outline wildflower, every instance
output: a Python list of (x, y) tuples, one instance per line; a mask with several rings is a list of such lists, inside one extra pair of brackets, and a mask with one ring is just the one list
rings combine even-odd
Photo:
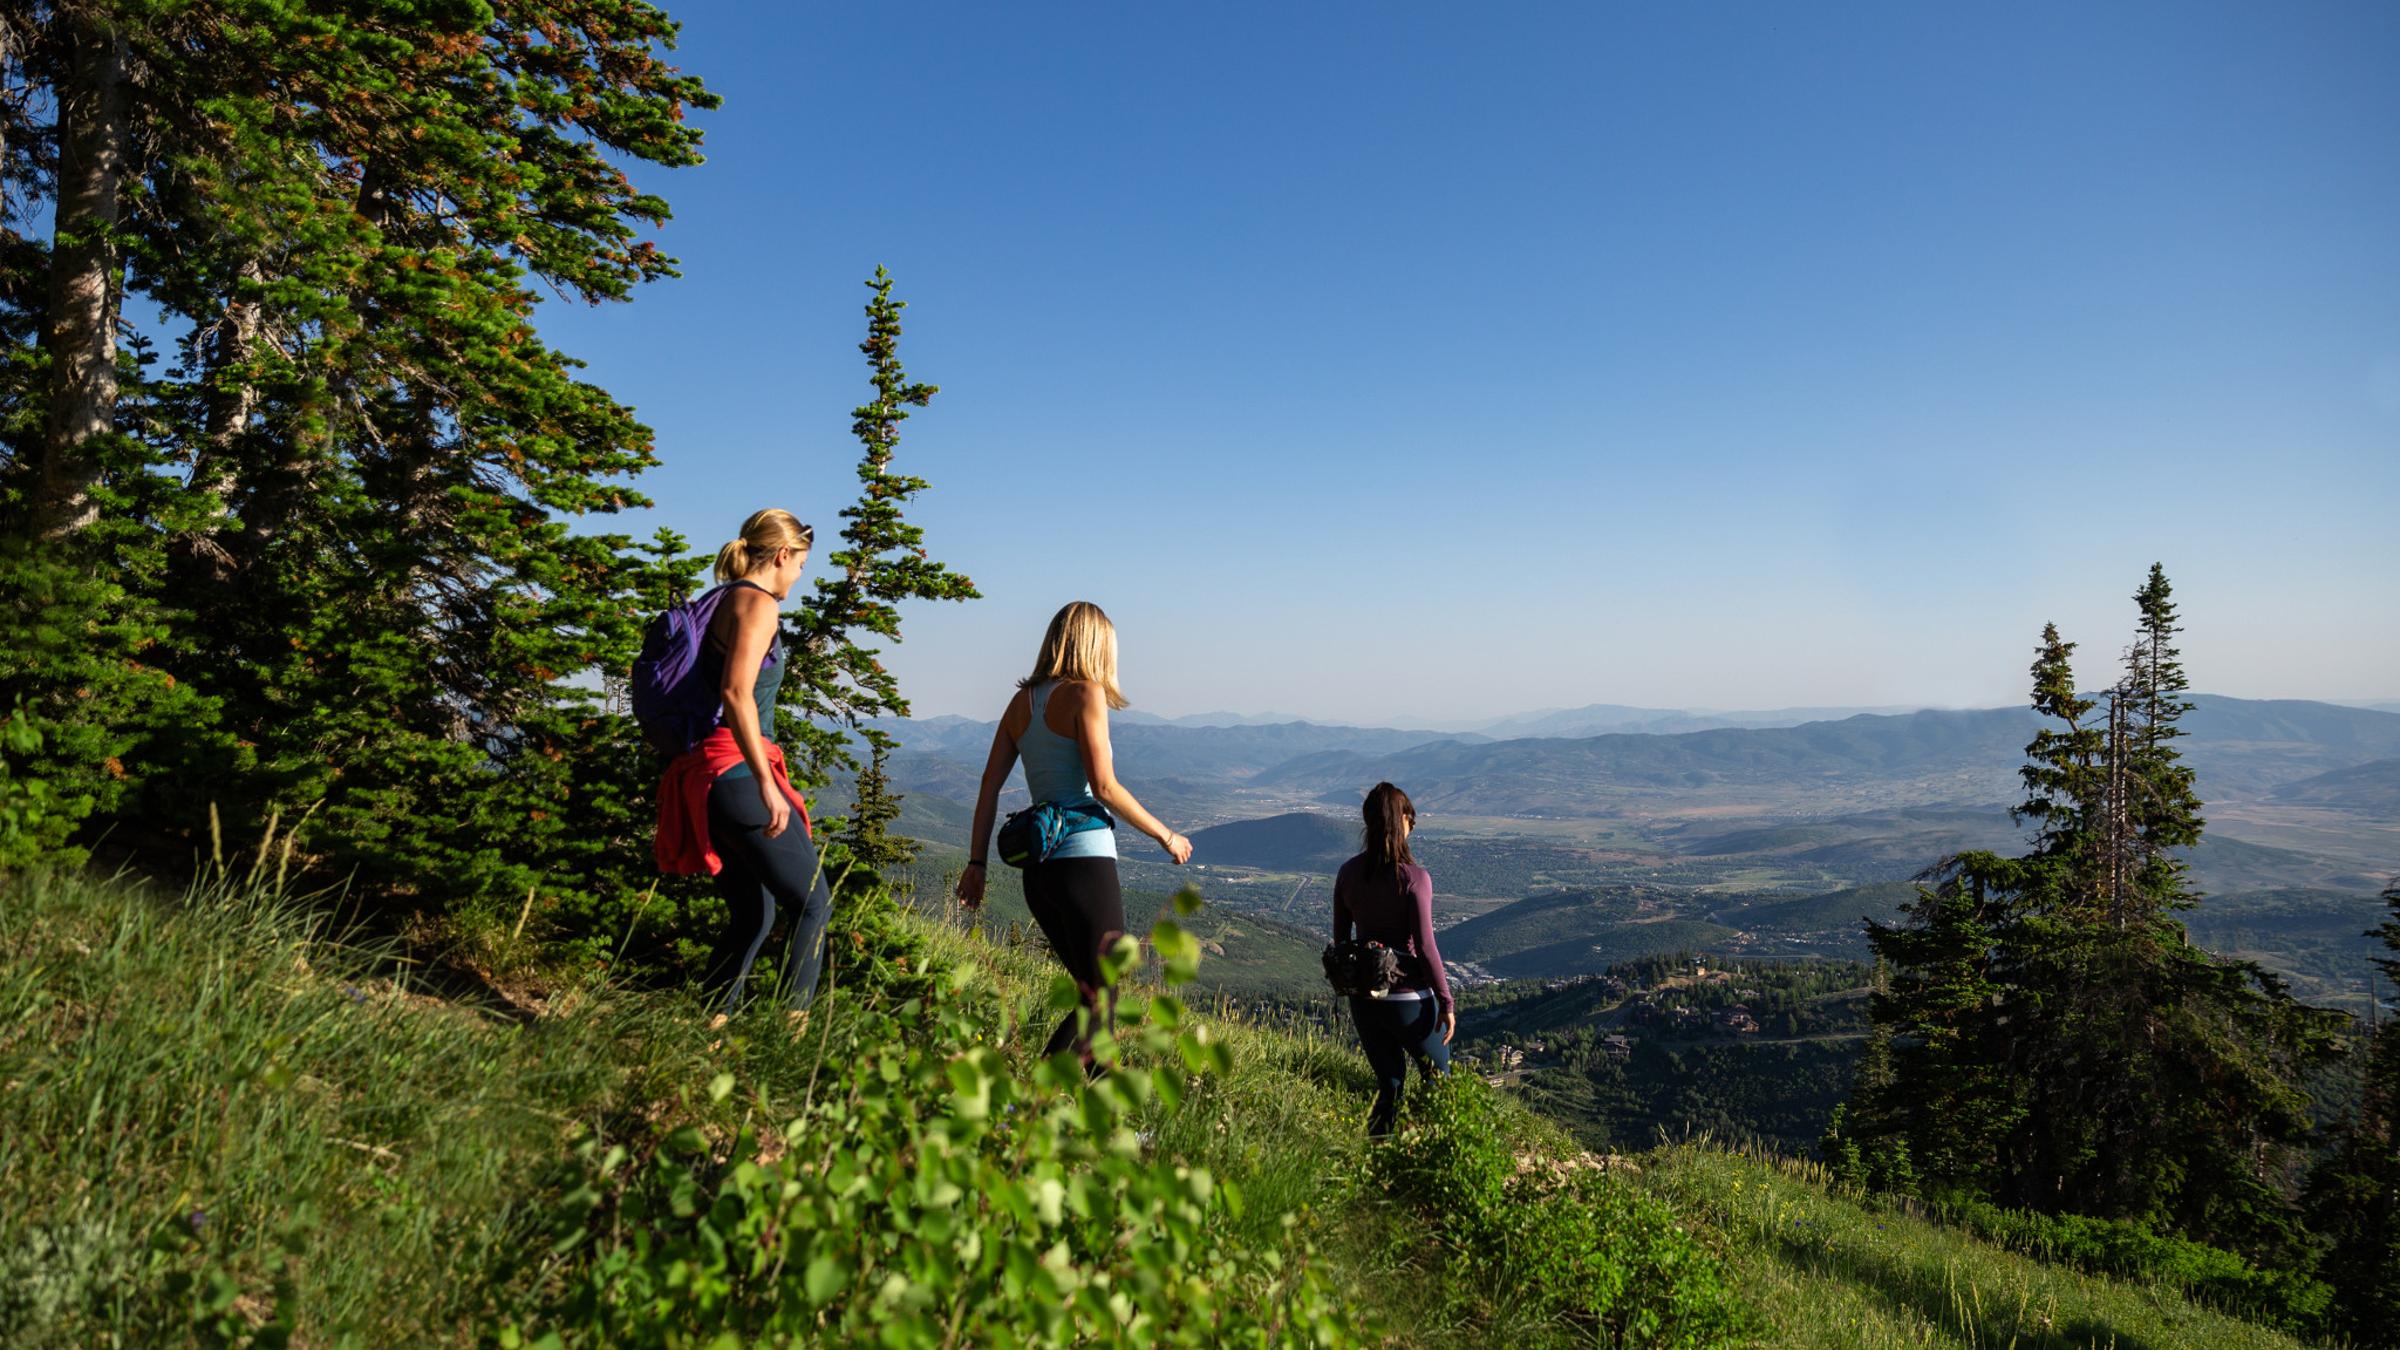
[(354, 1003), (363, 1003), (367, 996), (361, 989), (352, 985), (344, 985), (343, 992)]
[(202, 1231), (206, 1224), (208, 1216), (204, 1209), (194, 1209), (187, 1217), (187, 1225), (196, 1234)]

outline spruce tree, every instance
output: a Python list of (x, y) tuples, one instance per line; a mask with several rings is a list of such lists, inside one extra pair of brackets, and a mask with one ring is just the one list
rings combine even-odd
[[(2331, 1330), (2363, 1346), (2400, 1346), (2400, 1033), (2375, 1021), (2363, 1047), (2365, 1067), (2358, 1111), (2340, 1130), (2335, 1146), (2309, 1178), (2307, 1205), (2310, 1227), (2325, 1247), (2317, 1273), (2335, 1289)], [(2373, 961), (2390, 981), (2400, 982), (2400, 881), (2381, 893), (2388, 917), (2368, 935), (2380, 939), (2389, 954)]]
[(1915, 1176), (1934, 1192), (1988, 1195), (2001, 1180), (2002, 1144), (2022, 1113), (2020, 1087), (2004, 1073), (2005, 1017), (2000, 899), (2017, 864), (1991, 854), (1973, 853), (1954, 859), (1903, 908), (1902, 923), (1868, 923), (1868, 941), (1885, 976), (1868, 1004), (1880, 1055), (1860, 1075), (1853, 1129), (1865, 1173), (1882, 1181), (1897, 1157), (1911, 1160)]
[(929, 556), (922, 528), (906, 520), (904, 508), (930, 484), (893, 468), (903, 422), (931, 401), (939, 387), (910, 379), (897, 354), (905, 303), (892, 297), (892, 278), (880, 266), (868, 282), (867, 335), (859, 347), (868, 360), (874, 399), (853, 411), (853, 432), (861, 444), (858, 499), (842, 510), (842, 542), (789, 621), (794, 636), (789, 672), (780, 694), (781, 707), (795, 715), (783, 721), (782, 733), (797, 744), (795, 777), (817, 785), (860, 767), (850, 745), (853, 734), (867, 745), (871, 763), (859, 780), (858, 809), (840, 834), (863, 862), (880, 869), (913, 856), (913, 850), (886, 831), (899, 809), (890, 793), (884, 766), (897, 741), (869, 719), (908, 716), (909, 704), (870, 638), (901, 641), (901, 604), (911, 600), (963, 601), (979, 597), (970, 579)]
[[(65, 738), (116, 737), (125, 776), (93, 809), (131, 813), (119, 842), (188, 825), (213, 801), (234, 821), (309, 814), (311, 858), (357, 877), (364, 895), (513, 911), (528, 890), (570, 922), (639, 896), (651, 768), (579, 673), (622, 670), (639, 621), (690, 575), (679, 542), (588, 532), (573, 520), (644, 504), (625, 481), (656, 460), (649, 431), (534, 332), (540, 297), (612, 302), (674, 269), (643, 236), (666, 217), (665, 202), (636, 188), (621, 163), (695, 164), (699, 134), (684, 115), (716, 100), (664, 60), (675, 25), (640, 0), (445, 0), (347, 11), (240, 0), (165, 7), (91, 0), (32, 10), (22, 69), (65, 115), (30, 127), (14, 113), (0, 162), (34, 209), (63, 206), (48, 249), (10, 248), (6, 304), (32, 313), (44, 361), (11, 363), (5, 464), (0, 469), (0, 533), (18, 544), (0, 579), (19, 613), (60, 592), (44, 566), (87, 589), (74, 604), (95, 632), (127, 632), (152, 683), (199, 691), (217, 731), (166, 715), (100, 725), (76, 706), (73, 662), (38, 652), (0, 668), (1, 696)], [(37, 169), (54, 146), (87, 134), (82, 90), (102, 30), (123, 53), (121, 133), (109, 257), (93, 262), (80, 220), (107, 217), (106, 173), (70, 174), (94, 205), (64, 203)], [(110, 271), (159, 323), (121, 355), (115, 385), (45, 358), (88, 346), (89, 276)], [(154, 344), (176, 356), (163, 370), (141, 362)]]
[(2018, 820), (2031, 826), (2027, 852), (2015, 858), (1977, 852), (1954, 859), (1895, 927), (1871, 926), (1869, 939), (1890, 969), (1889, 990), (1871, 1004), (1877, 1030), (1890, 1037), (1890, 1074), (1880, 1085), (1860, 1079), (1845, 1124), (1863, 1168), (1878, 1143), (1904, 1144), (1931, 1188), (2029, 1208), (2141, 1221), (2276, 1262), (2296, 1256), (2293, 1189), (2308, 1128), (2304, 1076), (2331, 1051), (2326, 1016), (2297, 1004), (2279, 979), (2249, 963), (2225, 960), (2195, 948), (2172, 911), (2192, 899), (2176, 851), (2200, 838), (2199, 797), (2174, 745), (2186, 684), (2172, 638), (2178, 625), (2162, 569), (2136, 599), (2142, 620), (2132, 676), (2112, 693), (2108, 727), (2088, 720), (2100, 703), (2076, 690), (2070, 644), (2046, 627), (2032, 670), (2033, 706), (2050, 720), (2029, 742)]
[(2188, 909), (2198, 899), (2190, 891), (2188, 864), (2180, 852), (2199, 842), (2203, 826), (2194, 770), (2182, 762), (2176, 742), (2186, 734), (2178, 723), (2194, 706), (2185, 696), (2190, 688), (2174, 638), (2181, 628), (2164, 566), (2154, 563), (2143, 586), (2134, 594), (2139, 616), (2136, 638), (2127, 650), (2124, 677), (2111, 698), (2119, 707), (2124, 744), (2118, 769), (2123, 814), (2136, 866), (2129, 885), (2144, 916), (2158, 909)]
[(912, 842), (891, 832), (900, 814), (900, 797), (889, 789), (888, 748), (879, 744), (870, 747), (870, 762), (858, 775), (853, 803), (840, 836), (852, 859), (888, 883), (898, 884), (896, 869), (916, 856)]

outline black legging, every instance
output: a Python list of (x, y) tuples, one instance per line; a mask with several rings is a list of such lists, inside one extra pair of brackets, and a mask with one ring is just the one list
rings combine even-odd
[(782, 1002), (791, 1009), (805, 1009), (813, 997), (823, 963), (823, 938), (833, 902), (817, 854), (796, 809), (783, 833), (771, 840), (763, 833), (770, 820), (755, 777), (719, 778), (711, 787), (708, 806), (710, 842), (723, 864), (713, 883), (728, 909), (727, 926), (711, 954), (702, 982), (718, 1008), (729, 1013), (739, 1007), (747, 975), (775, 924), (779, 907), (795, 911), (782, 968)]
[(1024, 869), (1023, 888), (1027, 904), (1055, 954), (1075, 981), (1082, 1001), (1053, 1032), (1043, 1052), (1046, 1056), (1071, 1047), (1088, 1062), (1091, 1034), (1113, 1016), (1114, 992), (1102, 1002), (1100, 954), (1125, 931), (1124, 909), (1115, 857), (1081, 857), (1035, 863)]

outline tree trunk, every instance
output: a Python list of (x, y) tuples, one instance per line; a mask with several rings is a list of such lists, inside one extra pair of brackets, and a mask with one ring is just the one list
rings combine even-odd
[(43, 538), (64, 538), (91, 526), (99, 512), (92, 494), (101, 472), (93, 441), (111, 432), (118, 394), (115, 334), (119, 304), (116, 232), (120, 219), (128, 124), (124, 43), (112, 24), (96, 15), (65, 17), (66, 38), (72, 49), (58, 93), (60, 142), (51, 290), (41, 343), (49, 354), (48, 407), (34, 507), (34, 528)]
[[(225, 499), (237, 485), (236, 442), (251, 420), (261, 397), (255, 383), (246, 378), (227, 384), (224, 371), (249, 359), (262, 323), (258, 304), (247, 300), (231, 299), (210, 338), (208, 351), (209, 383), (204, 444), (195, 461), (189, 486), (216, 494), (220, 499), (213, 512), (220, 522), (230, 511)], [(236, 285), (259, 278), (263, 270), (255, 260), (241, 266)]]
[(7, 138), (14, 112), (9, 99), (8, 79), (10, 64), (18, 49), (14, 26), (16, 21), (10, 15), (0, 14), (0, 233), (5, 233), (5, 221), (10, 218), (7, 182), (5, 176)]

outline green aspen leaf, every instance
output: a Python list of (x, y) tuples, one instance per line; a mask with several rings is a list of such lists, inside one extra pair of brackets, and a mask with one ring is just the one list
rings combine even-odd
[(832, 1255), (820, 1255), (809, 1261), (803, 1276), (804, 1291), (812, 1305), (823, 1306), (846, 1287), (850, 1277), (848, 1267)]
[(1140, 958), (1140, 944), (1129, 935), (1120, 934), (1116, 940), (1101, 953), (1100, 964), (1103, 981), (1112, 987), (1120, 983), (1126, 974), (1135, 967)]
[(728, 1072), (716, 1075), (708, 1085), (708, 1094), (712, 1103), (722, 1103), (730, 1096), (735, 1085), (734, 1075)]
[(1179, 1109), (1184, 1099), (1183, 1076), (1165, 1065), (1152, 1070), (1150, 1075), (1153, 1088), (1159, 1101), (1169, 1111)]

